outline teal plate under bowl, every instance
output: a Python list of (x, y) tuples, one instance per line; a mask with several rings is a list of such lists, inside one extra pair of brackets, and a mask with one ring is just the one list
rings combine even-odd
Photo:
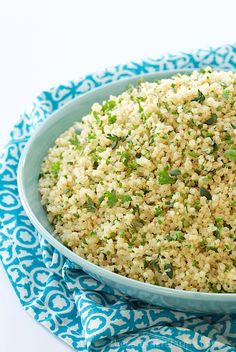
[[(25, 211), (32, 223), (40, 233), (45, 237), (47, 241), (66, 257), (73, 262), (79, 265), (83, 270), (96, 279), (103, 283), (113, 287), (124, 294), (153, 304), (158, 306), (176, 310), (200, 313), (236, 313), (236, 294), (206, 293), (171, 289), (137, 281), (111, 272), (88, 261), (75, 254), (61, 243), (53, 234), (53, 229), (48, 221), (46, 213), (40, 202), (40, 196), (38, 190), (38, 178), (43, 158), (47, 155), (48, 149), (53, 146), (57, 137), (71, 126), (74, 122), (79, 120), (90, 111), (91, 107), (94, 102), (101, 102), (109, 98), (110, 95), (117, 95), (121, 93), (126, 89), (128, 84), (135, 84), (140, 77), (137, 76), (115, 82), (93, 90), (75, 99), (54, 113), (49, 119), (45, 121), (28, 142), (21, 156), (18, 168), (18, 186), (20, 198)], [(145, 80), (152, 81), (158, 79), (167, 78), (178, 72), (185, 73), (190, 73), (190, 70), (179, 70), (175, 71), (161, 72), (142, 75)]]

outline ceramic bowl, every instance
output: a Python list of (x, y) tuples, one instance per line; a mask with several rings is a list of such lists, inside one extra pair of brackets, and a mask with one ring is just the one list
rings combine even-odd
[[(109, 98), (110, 95), (117, 95), (121, 93), (126, 89), (128, 84), (135, 84), (140, 77), (136, 76), (115, 82), (93, 90), (85, 94), (80, 96), (57, 111), (38, 128), (25, 147), (20, 160), (18, 168), (18, 188), (22, 204), (29, 218), (39, 233), (45, 237), (51, 245), (71, 261), (77, 264), (86, 272), (99, 281), (112, 287), (124, 294), (153, 304), (158, 306), (176, 310), (207, 314), (212, 313), (236, 313), (236, 294), (206, 293), (171, 289), (137, 281), (109, 271), (90, 262), (78, 256), (60, 242), (53, 234), (53, 229), (47, 219), (46, 213), (40, 202), (40, 196), (38, 190), (38, 180), (41, 164), (43, 159), (47, 154), (48, 150), (54, 143), (57, 137), (71, 126), (74, 122), (79, 120), (90, 111), (91, 106), (95, 102), (101, 102)], [(184, 71), (160, 72), (141, 76), (145, 79), (149, 81), (170, 77), (178, 72), (185, 73), (191, 73), (191, 71)]]

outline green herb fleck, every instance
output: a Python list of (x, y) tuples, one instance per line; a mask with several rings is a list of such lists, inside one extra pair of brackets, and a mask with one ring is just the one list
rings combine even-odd
[(75, 131), (76, 135), (80, 135), (82, 131), (82, 129), (80, 128), (76, 128)]
[(209, 286), (210, 291), (214, 293), (218, 293), (223, 292), (217, 288), (216, 285), (215, 285), (211, 283), (208, 284)]
[(84, 205), (84, 206), (87, 210), (89, 212), (93, 212), (93, 214), (96, 210), (96, 205), (91, 198), (87, 195), (85, 196), (87, 196), (87, 200)]
[(121, 153), (120, 161), (124, 163), (123, 164), (127, 166), (130, 159), (130, 155), (128, 151), (125, 151)]
[(120, 197), (122, 205), (123, 204), (127, 202), (131, 202), (132, 200), (131, 196), (125, 195), (121, 195)]
[(100, 127), (102, 126), (103, 122), (98, 115), (99, 114), (95, 111), (93, 111), (93, 116), (95, 120), (97, 125)]
[(179, 169), (176, 169), (169, 171), (169, 174), (172, 176), (177, 176), (181, 174), (181, 171)]
[(215, 123), (217, 121), (218, 117), (216, 114), (212, 114), (210, 118), (205, 121), (204, 124), (211, 125)]
[(217, 217), (216, 219), (215, 217), (215, 222), (217, 229), (214, 233), (214, 234), (216, 237), (216, 238), (220, 239), (221, 237), (221, 235), (220, 235), (223, 225), (223, 218), (219, 217)]
[(115, 115), (112, 115), (108, 116), (108, 123), (109, 125), (113, 124), (117, 121), (117, 117)]
[(133, 211), (134, 215), (136, 212), (139, 216), (140, 214), (140, 208), (138, 204), (134, 206), (133, 207)]
[(212, 147), (212, 152), (216, 152), (219, 148), (217, 143), (215, 142), (213, 142)]
[(109, 192), (105, 192), (105, 196), (107, 199), (107, 206), (110, 208), (114, 207), (117, 201), (117, 198), (115, 190), (113, 189), (111, 192), (107, 191)]
[(114, 100), (111, 100), (107, 101), (107, 102), (103, 104), (102, 109), (103, 112), (107, 112), (112, 110), (116, 105), (116, 102)]
[(136, 100), (137, 103), (139, 108), (139, 112), (142, 113), (144, 109), (143, 108), (141, 105), (141, 101), (144, 101), (146, 99), (142, 97), (137, 97)]
[(72, 195), (73, 191), (74, 190), (70, 188), (66, 188), (68, 189), (65, 189), (64, 193), (70, 195), (68, 196)]
[(80, 215), (78, 213), (74, 213), (73, 216), (79, 219), (80, 217)]
[(191, 100), (192, 102), (195, 101), (201, 103), (205, 100), (205, 97), (203, 93), (199, 90), (198, 89), (198, 94), (195, 98)]
[(145, 245), (146, 235), (145, 233), (142, 233), (141, 236), (142, 239), (141, 244), (143, 247)]
[(179, 231), (177, 231), (173, 234), (168, 234), (165, 238), (166, 240), (171, 241), (183, 241), (185, 238), (183, 232)]
[(199, 157), (199, 154), (194, 151), (189, 151), (188, 154), (190, 157), (195, 158)]
[(192, 266), (194, 267), (198, 267), (198, 262), (195, 260), (192, 261)]
[(91, 231), (88, 236), (90, 237), (94, 237), (97, 236), (97, 232), (95, 231)]
[(102, 203), (105, 197), (103, 196), (102, 196), (98, 198), (99, 205)]
[(235, 129), (236, 129), (236, 125), (232, 123), (231, 124), (232, 128)]
[(152, 262), (152, 264), (155, 270), (158, 270), (156, 271), (160, 273), (161, 271), (160, 265), (159, 264), (157, 259), (156, 261)]
[(231, 203), (231, 207), (236, 207), (236, 200), (235, 200)]
[(164, 267), (164, 271), (169, 278), (172, 279), (173, 277), (173, 267), (171, 263), (167, 263), (169, 264), (165, 264)]
[(54, 223), (58, 222), (62, 220), (62, 215), (60, 214), (58, 214), (53, 217), (53, 221)]
[(202, 248), (206, 248), (207, 244), (207, 240), (204, 236), (203, 239), (199, 242), (199, 246)]
[(228, 100), (230, 95), (230, 91), (226, 89), (223, 91), (223, 98), (227, 100)]
[(201, 186), (199, 192), (200, 190), (200, 196), (202, 197), (206, 197), (208, 201), (209, 200), (212, 200), (212, 198), (211, 194), (206, 188), (202, 187)]
[(199, 211), (201, 208), (200, 201), (196, 201), (194, 204), (194, 208)]
[(96, 134), (94, 132), (90, 132), (90, 134), (89, 132), (87, 137), (88, 141), (90, 141), (96, 139)]
[(51, 172), (56, 176), (58, 176), (58, 174), (60, 170), (60, 162), (53, 162), (51, 166)]
[(224, 156), (228, 159), (234, 161), (236, 161), (236, 149), (230, 149), (226, 151), (225, 150)]
[(78, 148), (80, 147), (80, 143), (78, 139), (78, 135), (77, 134), (73, 134), (72, 138), (69, 139), (70, 144), (74, 145), (77, 149)]
[(134, 160), (128, 164), (128, 168), (129, 172), (130, 173), (135, 170), (140, 166), (136, 161), (137, 160)]
[(158, 206), (154, 208), (154, 214), (156, 217), (161, 216), (165, 213), (164, 212), (160, 206)]
[(109, 134), (105, 137), (108, 139), (112, 142), (111, 147), (113, 149), (115, 149), (117, 146), (119, 141), (119, 137), (113, 134)]
[(159, 172), (159, 175), (158, 180), (160, 185), (170, 184), (174, 184), (176, 181), (176, 179), (170, 176), (167, 170), (164, 169)]

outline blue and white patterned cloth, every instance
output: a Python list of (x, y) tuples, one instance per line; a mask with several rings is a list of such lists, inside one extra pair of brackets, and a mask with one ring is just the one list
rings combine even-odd
[(79, 268), (65, 258), (42, 238), (30, 222), (25, 213), (19, 200), (16, 177), (17, 167), (21, 152), (34, 129), (65, 103), (94, 88), (127, 77), (162, 70), (193, 68), (209, 65), (214, 68), (229, 69), (236, 69), (236, 46), (228, 45), (217, 48), (161, 57), (114, 67), (99, 73), (89, 75), (84, 78), (43, 92), (36, 99), (32, 106), (23, 114), (11, 133), (11, 139), (5, 147), (0, 163), (0, 257), (18, 297), (25, 310), (36, 320), (77, 351), (208, 351), (236, 352), (236, 316), (198, 316), (154, 307), (123, 296), (112, 289), (103, 285), (87, 275)]

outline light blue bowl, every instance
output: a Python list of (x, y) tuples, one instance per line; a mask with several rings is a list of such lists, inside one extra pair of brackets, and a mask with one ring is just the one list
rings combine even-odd
[[(54, 113), (35, 133), (26, 146), (21, 157), (18, 168), (18, 188), (22, 204), (29, 218), (40, 234), (42, 234), (48, 241), (54, 247), (66, 257), (83, 268), (84, 271), (103, 283), (113, 287), (125, 294), (153, 304), (158, 306), (177, 310), (207, 314), (212, 313), (236, 313), (236, 294), (203, 293), (171, 289), (141, 282), (113, 273), (86, 260), (78, 256), (62, 244), (53, 234), (53, 230), (47, 219), (45, 211), (41, 205), (38, 189), (38, 178), (42, 161), (46, 155), (48, 150), (54, 143), (57, 137), (75, 122), (79, 120), (90, 111), (91, 105), (95, 102), (101, 102), (107, 99), (111, 95), (118, 95), (126, 89), (128, 84), (134, 84), (140, 77), (136, 76), (98, 88), (77, 98)], [(178, 72), (173, 71), (171, 72), (162, 72), (144, 75), (144, 79), (150, 81), (170, 77)], [(183, 73), (189, 73), (192, 71), (177, 71)]]

